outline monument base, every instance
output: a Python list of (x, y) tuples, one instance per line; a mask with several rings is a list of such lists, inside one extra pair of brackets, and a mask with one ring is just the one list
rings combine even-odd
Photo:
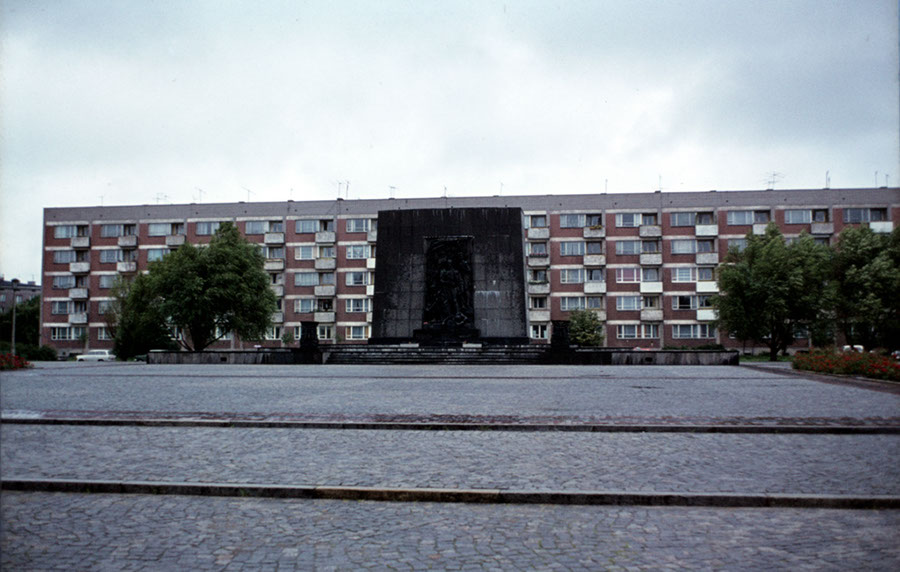
[(466, 342), (474, 342), (479, 340), (480, 336), (480, 331), (476, 328), (463, 327), (453, 328), (445, 328), (423, 328), (414, 330), (413, 335), (414, 341), (422, 345), (456, 345)]

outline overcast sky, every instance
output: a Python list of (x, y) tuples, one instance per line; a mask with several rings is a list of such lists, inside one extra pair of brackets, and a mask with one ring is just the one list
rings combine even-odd
[(825, 187), (827, 170), (833, 187), (867, 187), (900, 183), (900, 115), (897, 0), (528, 1), (298, 1), (3, 0), (0, 22), (0, 271), (8, 278), (39, 279), (42, 208), (54, 206), (329, 199), (348, 192), (351, 198), (408, 197), (466, 195), (631, 192), (744, 189)]

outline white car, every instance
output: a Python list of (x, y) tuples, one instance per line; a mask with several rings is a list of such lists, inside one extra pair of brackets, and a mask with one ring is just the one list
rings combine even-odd
[(116, 357), (110, 350), (101, 350), (89, 350), (87, 353), (76, 356), (76, 361), (96, 361), (100, 362), (109, 361), (115, 361)]

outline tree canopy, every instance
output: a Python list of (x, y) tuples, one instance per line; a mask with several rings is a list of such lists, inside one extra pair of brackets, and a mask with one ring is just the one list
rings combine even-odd
[(139, 355), (148, 353), (152, 349), (174, 349), (178, 346), (171, 339), (172, 328), (166, 323), (166, 317), (160, 310), (160, 298), (154, 291), (150, 277), (146, 275), (138, 275), (132, 281), (118, 280), (112, 291), (112, 300), (105, 314), (108, 329), (114, 340), (114, 352), (118, 359), (127, 359)]
[(581, 346), (601, 346), (604, 340), (603, 329), (603, 324), (599, 317), (595, 312), (586, 310), (577, 310), (570, 313), (569, 322), (569, 340)]

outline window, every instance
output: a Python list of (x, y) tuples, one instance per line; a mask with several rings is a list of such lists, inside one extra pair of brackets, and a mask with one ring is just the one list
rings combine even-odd
[(70, 313), (70, 309), (71, 305), (69, 301), (52, 301), (51, 304), (51, 313), (55, 315), (66, 315)]
[(531, 339), (547, 339), (547, 325), (543, 324), (531, 324)]
[(71, 335), (71, 329), (68, 327), (51, 327), (51, 339), (59, 341), (73, 339), (75, 339), (70, 337)]
[(318, 257), (324, 259), (331, 258), (335, 258), (335, 250), (334, 246), (318, 246)]
[(314, 256), (315, 248), (314, 246), (309, 245), (307, 246), (297, 246), (294, 251), (296, 260), (311, 260), (315, 258)]
[(641, 215), (641, 226), (650, 225), (657, 225), (657, 217), (656, 213), (645, 213)]
[(703, 338), (715, 338), (715, 328), (708, 324), (681, 324), (672, 326), (672, 338), (692, 338), (696, 339)]
[(699, 295), (695, 298), (697, 298), (697, 308), (712, 308), (711, 295)]
[(642, 226), (642, 215), (637, 213), (618, 213), (615, 215), (616, 227), (630, 228)]
[(583, 283), (584, 280), (583, 269), (561, 269), (560, 272), (560, 279), (561, 283), (567, 284), (572, 283)]
[(617, 339), (652, 339), (659, 338), (659, 324), (624, 324), (617, 326)]
[(561, 214), (560, 217), (560, 228), (579, 228), (585, 226), (585, 214)]
[(697, 241), (692, 239), (671, 240), (671, 254), (693, 254), (697, 252)]
[(616, 268), (616, 283), (636, 283), (640, 282), (641, 274), (639, 268)]
[(268, 229), (268, 225), (267, 221), (247, 221), (245, 225), (245, 234), (249, 235), (264, 234)]
[(590, 268), (586, 270), (586, 278), (585, 278), (587, 282), (605, 282), (605, 273), (604, 269), (600, 268)]
[(319, 219), (319, 225), (318, 230), (321, 232), (334, 232), (334, 219)]
[(123, 225), (119, 224), (102, 224), (100, 233), (101, 237), (108, 238), (122, 236), (123, 234)]
[(728, 249), (730, 250), (734, 249), (740, 252), (744, 251), (746, 248), (748, 243), (746, 238), (739, 238), (735, 239), (728, 239)]
[(843, 215), (843, 221), (846, 223), (850, 223), (875, 222), (887, 220), (887, 211), (883, 208), (845, 208)]
[(586, 253), (590, 255), (594, 255), (603, 254), (603, 241), (591, 241), (585, 243), (586, 247)]
[(828, 222), (828, 213), (827, 209), (814, 209), (812, 212), (812, 222)]
[(99, 327), (97, 331), (97, 336), (99, 341), (106, 341), (114, 339), (107, 327)]
[(547, 242), (529, 242), (527, 246), (529, 256), (547, 256)]
[(697, 296), (687, 295), (672, 296), (672, 306), (673, 310), (693, 310), (697, 308)]
[(711, 281), (715, 280), (713, 267), (701, 267), (697, 269), (697, 281)]
[(678, 267), (672, 269), (672, 283), (678, 283), (695, 282), (697, 278), (697, 269), (694, 267)]
[(60, 239), (61, 238), (71, 238), (77, 236), (77, 229), (75, 225), (59, 225), (54, 227), (54, 238)]
[(530, 308), (539, 310), (542, 309), (547, 309), (547, 296), (531, 296), (530, 299)]
[(641, 282), (659, 282), (661, 281), (659, 268), (653, 267), (655, 268), (643, 268), (642, 271)]
[(604, 308), (603, 297), (601, 296), (587, 296), (586, 299), (586, 305), (588, 309), (595, 310), (601, 310)]
[(113, 249), (99, 251), (100, 257), (100, 263), (114, 263), (118, 262), (121, 258), (121, 251)]
[(169, 235), (171, 231), (172, 225), (171, 223), (148, 223), (148, 236), (164, 236)]
[(302, 298), (294, 300), (294, 313), (310, 313), (315, 311), (315, 298)]
[(642, 296), (642, 309), (660, 309), (660, 296)]
[(216, 221), (207, 221), (203, 222), (196, 222), (196, 234), (199, 236), (206, 236), (215, 234), (218, 230), (221, 224), (220, 222)]
[(560, 252), (561, 256), (583, 256), (584, 252), (584, 241), (565, 241), (560, 243)]
[(295, 232), (299, 234), (314, 233), (317, 231), (319, 221), (310, 219), (302, 219), (296, 221), (295, 226)]
[(366, 298), (351, 298), (346, 300), (346, 312), (350, 313), (353, 312), (370, 312), (370, 300)]
[(714, 252), (715, 248), (713, 239), (701, 239), (697, 241), (697, 252), (702, 253), (709, 253)]
[(75, 276), (53, 276), (53, 289), (69, 289), (75, 287)]
[(547, 219), (546, 215), (530, 215), (529, 220), (530, 228), (543, 228), (547, 227)]
[(294, 285), (302, 287), (315, 286), (319, 284), (319, 274), (315, 272), (296, 272), (294, 275)]
[(351, 340), (363, 340), (368, 338), (368, 326), (347, 326), (346, 329), (346, 339)]
[(332, 312), (334, 309), (333, 298), (316, 298), (316, 311), (321, 312)]
[(68, 250), (66, 251), (54, 251), (53, 258), (54, 263), (61, 264), (70, 263), (76, 261), (76, 255), (75, 251)]
[(591, 214), (587, 215), (587, 226), (594, 228), (603, 227), (603, 219), (602, 214), (597, 214)]
[(641, 251), (646, 254), (659, 253), (660, 251), (660, 240), (646, 240), (641, 242)]
[(168, 249), (162, 248), (157, 248), (153, 249), (147, 249), (147, 258), (148, 262), (159, 261), (169, 252)]
[(583, 310), (585, 307), (585, 298), (582, 296), (564, 296), (560, 298), (560, 305), (561, 311)]
[(268, 232), (279, 233), (284, 232), (284, 223), (280, 219), (275, 221), (269, 221), (269, 225)]
[(317, 328), (317, 336), (319, 340), (329, 340), (333, 339), (333, 330), (332, 326), (328, 325), (319, 325)]
[(715, 223), (714, 213), (710, 212), (701, 212), (696, 214), (696, 225), (710, 225)]
[(267, 329), (265, 335), (265, 340), (270, 341), (280, 340), (281, 334), (281, 326), (272, 326)]
[(728, 211), (726, 215), (726, 221), (727, 225), (752, 225), (755, 220), (753, 211)]
[(625, 311), (640, 310), (642, 301), (641, 296), (616, 296), (616, 309), (620, 311)]
[(131, 262), (133, 261), (137, 261), (137, 254), (138, 256), (137, 250), (133, 249), (126, 250), (120, 250), (120, 261), (127, 261)]
[(680, 226), (695, 226), (696, 222), (696, 212), (675, 212), (670, 214), (671, 226), (675, 227)]
[[(370, 254), (368, 245), (352, 245), (346, 247), (346, 259), (364, 259), (369, 258)], [(366, 219), (359, 219), (362, 220), (368, 220)]]
[(790, 209), (785, 211), (785, 223), (790, 224), (809, 224), (812, 220), (812, 212), (807, 209), (800, 210), (798, 209)]
[(264, 257), (270, 259), (285, 259), (285, 249), (282, 245), (277, 247), (263, 247), (262, 252)]
[(363, 232), (367, 232), (370, 227), (370, 219), (347, 219), (346, 224), (346, 230), (348, 233)]
[(368, 284), (368, 272), (346, 272), (346, 286), (362, 286)]
[(764, 224), (770, 222), (770, 212), (763, 210), (761, 211), (754, 211), (754, 223), (760, 224)]
[(542, 269), (529, 269), (529, 282), (534, 283), (547, 283), (547, 274), (546, 270)]
[(171, 234), (174, 235), (179, 235), (184, 234), (184, 223), (172, 223), (171, 228)]
[(620, 240), (615, 242), (616, 255), (635, 255), (641, 253), (641, 241), (635, 240)]
[(109, 289), (113, 287), (117, 279), (117, 275), (113, 274), (109, 274), (105, 275), (99, 275), (99, 288), (104, 289)]
[(97, 310), (99, 315), (105, 315), (108, 311), (112, 303), (112, 302), (108, 300), (104, 300), (98, 302)]

